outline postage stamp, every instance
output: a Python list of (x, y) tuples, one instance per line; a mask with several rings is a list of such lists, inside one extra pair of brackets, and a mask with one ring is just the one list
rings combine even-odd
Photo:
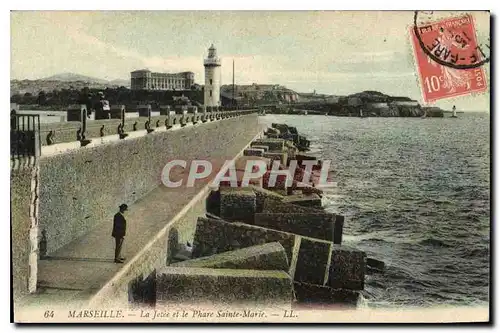
[[(470, 14), (456, 17), (445, 18), (432, 22), (424, 19), (422, 13), (415, 12), (414, 23), (410, 28), (410, 34), (419, 77), (423, 100), (427, 103), (442, 99), (487, 91), (487, 84), (485, 72), (482, 66), (489, 61), (486, 50), (489, 50), (489, 46), (478, 43), (473, 18)], [(433, 17), (431, 12), (427, 19)]]

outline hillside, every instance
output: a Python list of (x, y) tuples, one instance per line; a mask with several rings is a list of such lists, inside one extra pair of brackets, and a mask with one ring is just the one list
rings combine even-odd
[[(235, 85), (234, 94), (236, 101), (241, 105), (258, 105), (277, 104), (300, 103), (309, 103), (313, 102), (320, 103), (334, 103), (338, 101), (338, 96), (312, 93), (300, 93), (281, 85), (275, 84), (257, 84), (255, 83), (250, 85)], [(233, 93), (233, 89), (232, 85), (223, 85), (221, 88), (221, 95), (225, 98), (232, 99)]]
[(23, 95), (27, 94), (34, 95), (38, 95), (41, 91), (50, 92), (56, 90), (60, 91), (65, 89), (80, 90), (86, 87), (93, 89), (118, 88), (122, 86), (126, 87), (130, 87), (130, 80), (119, 79), (110, 81), (73, 73), (62, 73), (41, 79), (31, 80), (11, 80), (10, 85), (11, 97), (15, 95)]
[(81, 81), (86, 82), (90, 82), (104, 84), (108, 83), (108, 81), (106, 80), (87, 76), (74, 73), (61, 73), (59, 74), (53, 75), (49, 77), (43, 78), (40, 80), (45, 81), (55, 81), (72, 82)]

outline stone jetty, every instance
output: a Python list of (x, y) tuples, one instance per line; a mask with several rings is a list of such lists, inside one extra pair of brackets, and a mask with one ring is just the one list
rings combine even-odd
[[(265, 137), (251, 142), (239, 160), (235, 162), (237, 170), (248, 160), (257, 159), (266, 161), (268, 171), (258, 180), (245, 187), (231, 187), (225, 183), (214, 189), (207, 200), (207, 214), (198, 217), (192, 246), (171, 256), (167, 266), (155, 272), (155, 298), (158, 305), (192, 303), (225, 306), (229, 304), (258, 307), (263, 306), (295, 308), (307, 307), (356, 307), (360, 299), (360, 293), (364, 288), (367, 256), (363, 251), (342, 245), (342, 234), (345, 221), (344, 217), (324, 210), (321, 203), (322, 191), (316, 187), (313, 179), (305, 183), (301, 183), (305, 170), (302, 161), (316, 159), (303, 153), (310, 145), (310, 141), (298, 133), (296, 128), (281, 124), (273, 124), (265, 133)], [(292, 186), (288, 186), (279, 176), (275, 185), (269, 184), (272, 161), (279, 161), (282, 170), (286, 169), (292, 159), (299, 160), (299, 171), (292, 175)], [(241, 184), (240, 173), (237, 184)]]

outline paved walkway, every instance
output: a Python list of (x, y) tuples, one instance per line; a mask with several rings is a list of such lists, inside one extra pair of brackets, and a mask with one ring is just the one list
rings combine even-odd
[[(58, 300), (83, 299), (98, 290), (116, 274), (124, 264), (114, 264), (114, 240), (111, 236), (112, 220), (103, 221), (90, 232), (82, 237), (68, 244), (50, 255), (47, 259), (39, 260), (38, 269), (38, 281), (40, 292), (38, 299), (48, 298), (52, 302)], [(127, 231), (121, 255), (128, 259), (132, 258), (170, 221), (196, 196), (206, 184), (201, 183), (192, 188), (169, 188), (162, 186), (158, 187), (140, 200), (129, 206), (129, 211), (127, 215)]]

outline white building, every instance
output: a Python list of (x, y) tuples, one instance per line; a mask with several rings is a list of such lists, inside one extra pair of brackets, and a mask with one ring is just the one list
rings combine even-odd
[(208, 52), (208, 57), (204, 59), (205, 75), (204, 100), (204, 107), (220, 107), (221, 105), (220, 97), (221, 77), (221, 60), (217, 56), (216, 48), (215, 48), (213, 43)]
[(194, 72), (170, 73), (158, 73), (145, 69), (141, 70), (138, 70), (131, 72), (131, 89), (134, 90), (190, 90), (194, 83)]

